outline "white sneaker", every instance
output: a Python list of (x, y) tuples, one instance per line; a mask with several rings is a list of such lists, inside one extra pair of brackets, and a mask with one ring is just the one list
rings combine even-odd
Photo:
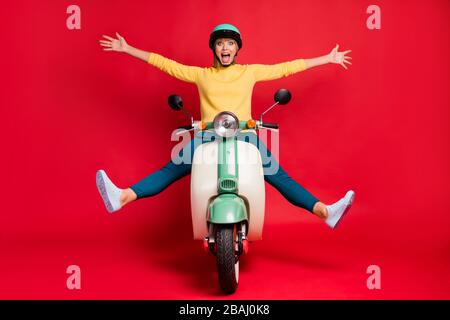
[(336, 227), (346, 213), (350, 208), (353, 202), (355, 193), (353, 192), (355, 191), (349, 190), (344, 197), (335, 203), (331, 205), (327, 206), (328, 216), (328, 217), (325, 221), (326, 224), (333, 229)]
[(97, 187), (106, 207), (108, 212), (112, 213), (118, 210), (122, 207), (120, 201), (120, 197), (122, 190), (114, 185), (111, 181), (106, 174), (104, 170), (98, 170), (96, 174), (96, 181)]

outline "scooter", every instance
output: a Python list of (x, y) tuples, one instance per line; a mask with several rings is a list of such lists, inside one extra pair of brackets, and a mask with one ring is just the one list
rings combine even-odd
[(254, 131), (261, 129), (279, 129), (277, 124), (263, 122), (263, 116), (275, 106), (287, 104), (291, 99), (291, 93), (285, 89), (281, 89), (276, 92), (274, 97), (275, 103), (263, 112), (259, 120), (240, 121), (233, 112), (225, 111), (216, 115), (213, 122), (194, 121), (192, 116), (183, 108), (182, 99), (176, 95), (171, 95), (168, 100), (169, 106), (176, 111), (182, 110), (192, 120), (190, 125), (179, 127), (177, 133), (192, 131), (196, 133), (207, 132), (213, 133), (217, 139), (201, 144), (195, 149), (192, 162), (191, 181), (191, 209), (194, 239), (203, 240), (205, 250), (215, 256), (217, 260), (217, 269), (220, 286), (225, 293), (230, 294), (236, 291), (239, 281), (239, 261), (241, 255), (248, 253), (249, 241), (261, 240), (264, 222), (265, 204), (265, 193), (264, 174), (260, 152), (256, 146), (250, 143), (238, 140), (238, 133), (243, 130)]

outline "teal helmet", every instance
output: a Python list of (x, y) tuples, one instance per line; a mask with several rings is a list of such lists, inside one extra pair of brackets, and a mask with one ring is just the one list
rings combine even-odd
[(238, 29), (234, 26), (230, 24), (220, 24), (213, 29), (210, 35), (209, 43), (209, 47), (213, 50), (214, 50), (214, 45), (216, 40), (220, 38), (230, 38), (236, 41), (239, 49), (239, 51), (242, 47), (242, 42), (240, 33)]

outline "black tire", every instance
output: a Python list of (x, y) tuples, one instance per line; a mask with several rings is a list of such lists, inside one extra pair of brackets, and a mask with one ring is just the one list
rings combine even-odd
[(217, 225), (216, 230), (217, 258), (218, 275), (220, 286), (225, 293), (230, 294), (235, 292), (237, 288), (239, 279), (239, 260), (235, 253), (235, 240), (234, 225)]

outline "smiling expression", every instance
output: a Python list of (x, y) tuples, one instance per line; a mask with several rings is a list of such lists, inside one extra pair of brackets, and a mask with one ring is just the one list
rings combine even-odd
[(215, 41), (215, 53), (217, 58), (223, 66), (227, 66), (231, 65), (234, 61), (234, 59), (238, 51), (238, 46), (235, 40), (228, 38), (220, 38)]

